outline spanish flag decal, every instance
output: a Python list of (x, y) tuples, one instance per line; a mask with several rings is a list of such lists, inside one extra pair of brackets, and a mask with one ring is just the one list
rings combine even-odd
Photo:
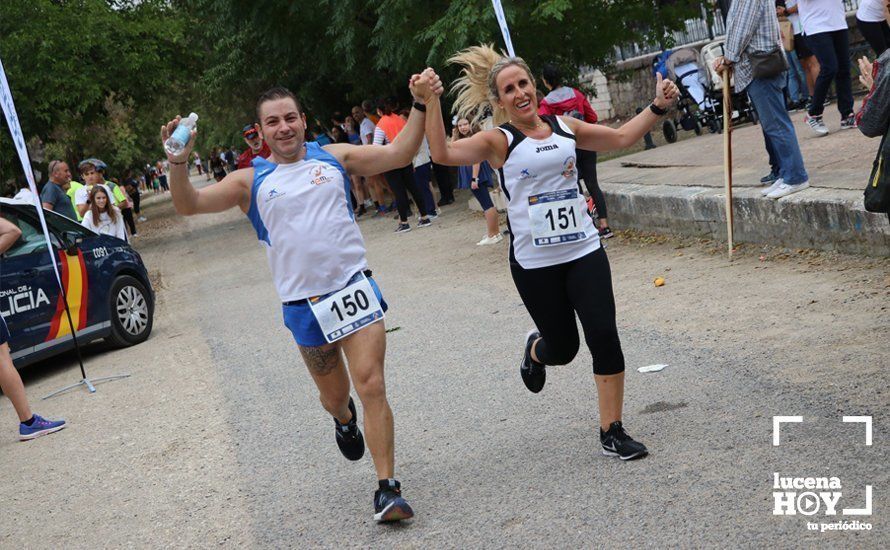
[[(62, 282), (66, 292), (71, 316), (77, 331), (86, 327), (87, 316), (88, 282), (85, 263), (82, 251), (78, 249), (76, 256), (70, 256), (63, 250), (59, 250)], [(63, 298), (60, 294), (56, 309), (46, 341), (50, 341), (72, 333), (65, 309)]]

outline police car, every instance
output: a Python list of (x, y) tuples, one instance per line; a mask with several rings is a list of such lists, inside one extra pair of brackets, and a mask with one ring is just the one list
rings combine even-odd
[[(124, 241), (110, 236), (98, 234), (65, 217), (43, 209), (68, 302), (79, 345), (102, 338), (116, 348), (135, 345), (147, 339), (152, 329), (155, 297), (146, 269), (139, 254)], [(21, 201), (0, 198), (1, 215), (21, 229), (22, 234), (18, 241), (0, 257), (0, 312), (11, 330), (10, 349), (15, 366), (20, 367), (74, 348), (72, 332), (35, 206)]]

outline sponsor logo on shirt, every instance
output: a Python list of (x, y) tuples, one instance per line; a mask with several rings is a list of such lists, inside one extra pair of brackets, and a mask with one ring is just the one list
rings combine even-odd
[(568, 179), (576, 177), (576, 161), (574, 156), (567, 158), (564, 162), (564, 169), (562, 172), (563, 177)]
[(536, 178), (538, 176), (535, 174), (531, 174), (529, 170), (530, 169), (522, 169), (519, 176), (518, 180), (523, 180)]
[(535, 152), (538, 153), (545, 151), (555, 150), (558, 149), (558, 145), (554, 143), (555, 144), (550, 144), (537, 147)]
[(333, 181), (333, 178), (323, 174), (324, 169), (323, 166), (318, 166), (312, 170), (312, 175), (313, 179), (311, 181), (312, 185), (321, 185)]
[(280, 197), (284, 195), (286, 193), (281, 192), (274, 188), (267, 193), (266, 198), (266, 202), (268, 202)]

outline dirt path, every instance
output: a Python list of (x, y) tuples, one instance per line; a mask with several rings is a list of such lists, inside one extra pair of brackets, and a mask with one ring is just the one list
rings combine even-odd
[[(503, 247), (476, 247), (484, 222), (459, 201), (428, 229), (395, 236), (392, 219), (361, 220), (371, 264), (390, 304), (387, 383), (397, 422), (399, 474), (419, 514), (411, 527), (381, 529), (369, 520), (373, 475), (368, 458), (353, 466), (336, 455), (329, 424), (281, 319), (263, 252), (240, 212), (186, 219), (175, 216), (167, 200), (148, 205), (137, 246), (149, 267), (158, 295), (155, 330), (147, 343), (121, 351), (88, 350), (87, 366), (92, 377), (128, 371), (133, 378), (100, 386), (94, 396), (78, 391), (43, 402), (36, 398), (77, 378), (75, 361), (66, 355), (22, 372), (35, 409), (48, 416), (66, 416), (70, 429), (25, 445), (17, 442), (11, 429), (0, 435), (0, 456), (9, 475), (1, 490), (0, 548), (385, 546), (415, 547), (498, 546), (589, 546), (591, 540), (651, 545), (806, 544), (822, 543), (878, 547), (888, 545), (886, 444), (881, 435), (890, 404), (886, 391), (890, 358), (890, 260), (744, 246), (729, 265), (717, 243), (622, 233), (609, 244), (621, 334), (628, 366), (627, 425), (652, 448), (652, 457), (629, 465), (601, 459), (592, 433), (595, 417), (589, 353), (584, 349), (570, 366), (552, 369), (545, 392), (534, 397), (523, 389), (516, 371), (522, 335), (530, 323), (511, 284)], [(863, 481), (876, 485), (875, 529), (868, 533), (808, 534), (799, 518), (774, 518), (771, 513), (771, 472), (790, 468), (804, 475), (830, 468), (844, 473), (851, 488)], [(770, 417), (776, 414), (804, 414), (820, 427), (789, 437), (786, 456), (770, 446)], [(874, 414), (876, 446), (851, 456), (852, 429), (827, 424), (840, 414)], [(672, 365), (656, 376), (636, 373), (638, 366), (661, 362)], [(0, 426), (15, 426), (14, 413), (5, 398), (0, 409)], [(652, 285), (657, 275), (667, 279), (663, 288)]]

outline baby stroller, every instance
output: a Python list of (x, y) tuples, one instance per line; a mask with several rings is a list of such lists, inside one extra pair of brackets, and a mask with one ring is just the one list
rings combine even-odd
[(665, 139), (670, 143), (676, 142), (678, 128), (687, 131), (693, 131), (700, 136), (705, 126), (712, 133), (720, 130), (719, 113), (708, 91), (710, 76), (706, 67), (701, 66), (701, 60), (697, 51), (691, 48), (682, 48), (669, 54), (664, 65), (668, 77), (674, 81), (680, 92), (676, 115), (664, 121), (662, 128)]
[[(717, 115), (718, 130), (722, 131), (723, 125), (723, 80), (721, 75), (713, 68), (715, 60), (724, 54), (723, 41), (715, 41), (702, 47), (700, 55), (700, 63), (706, 67), (709, 76), (707, 85), (708, 93), (715, 108)], [(756, 125), (760, 120), (747, 94), (743, 91), (736, 91), (734, 87), (734, 79), (731, 75), (730, 81), (732, 105), (732, 113), (733, 125), (744, 122), (750, 122)]]

